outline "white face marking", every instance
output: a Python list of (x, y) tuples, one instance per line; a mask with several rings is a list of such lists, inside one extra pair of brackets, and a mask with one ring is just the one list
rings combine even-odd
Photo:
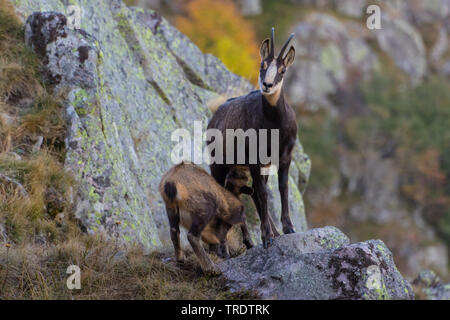
[(259, 85), (261, 93), (267, 98), (272, 105), (276, 105), (275, 104), (278, 99), (281, 87), (282, 87), (283, 79), (280, 81), (274, 86), (270, 88), (268, 92), (264, 91), (263, 88), (264, 90), (263, 82), (267, 83), (268, 84), (273, 84), (278, 73), (277, 64), (277, 62), (275, 58), (270, 64), (266, 72), (265, 77), (263, 81), (262, 82), (260, 76), (259, 79)]
[(277, 68), (277, 66), (276, 59), (273, 59), (266, 72), (265, 78), (264, 81), (265, 82), (268, 84), (273, 84), (274, 81), (278, 71)]

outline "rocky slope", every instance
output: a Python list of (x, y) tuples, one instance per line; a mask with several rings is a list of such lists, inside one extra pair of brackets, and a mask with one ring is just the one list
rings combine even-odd
[[(47, 83), (55, 87), (55, 93), (65, 93), (69, 128), (67, 140), (66, 168), (73, 172), (80, 184), (75, 199), (76, 215), (89, 233), (116, 234), (127, 242), (138, 242), (151, 251), (171, 248), (167, 218), (157, 188), (161, 176), (172, 164), (169, 159), (174, 144), (169, 137), (176, 128), (185, 128), (192, 132), (194, 120), (202, 121), (205, 128), (210, 115), (206, 102), (220, 94), (225, 95), (245, 93), (252, 89), (250, 84), (227, 70), (215, 57), (203, 54), (193, 43), (155, 12), (128, 8), (120, 1), (70, 1), (43, 0), (39, 1), (12, 1), (21, 17), (26, 21), (26, 41), (41, 58), (44, 63), (43, 75)], [(306, 183), (310, 166), (308, 157), (298, 142), (290, 179), (291, 215), (298, 231), (307, 229), (301, 191), (297, 186), (299, 182)], [(72, 4), (80, 7), (81, 30), (72, 30), (65, 15)], [(275, 176), (270, 179), (271, 210), (274, 215), (280, 211)], [(259, 237), (259, 222), (255, 219), (249, 219), (255, 242)]]

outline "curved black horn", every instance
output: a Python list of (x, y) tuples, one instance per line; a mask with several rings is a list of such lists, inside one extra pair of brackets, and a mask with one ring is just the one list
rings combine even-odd
[(283, 59), (283, 56), (284, 52), (292, 38), (294, 37), (294, 35), (292, 32), (291, 34), (286, 42), (282, 48), (278, 56), (279, 59)]
[(271, 36), (271, 49), (270, 54), (273, 58), (275, 56), (274, 45), (274, 27), (272, 27)]

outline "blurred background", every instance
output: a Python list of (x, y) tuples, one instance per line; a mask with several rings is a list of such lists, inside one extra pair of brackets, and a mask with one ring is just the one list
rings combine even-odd
[[(405, 275), (413, 279), (421, 270), (432, 269), (443, 278), (449, 280), (450, 211), (450, 0), (371, 1), (357, 0), (127, 0), (127, 4), (156, 10), (190, 38), (205, 52), (219, 57), (230, 70), (257, 84), (259, 65), (259, 43), (270, 35), (270, 27), (275, 26), (275, 40), (278, 48), (284, 43), (290, 32), (295, 32), (296, 61), (286, 75), (285, 90), (288, 100), (297, 112), (300, 139), (312, 160), (312, 174), (305, 196), (309, 228), (333, 225), (343, 230), (354, 242), (374, 238), (382, 239), (393, 252), (398, 268)], [(366, 26), (368, 4), (379, 4), (382, 14), (382, 30), (369, 30)]]

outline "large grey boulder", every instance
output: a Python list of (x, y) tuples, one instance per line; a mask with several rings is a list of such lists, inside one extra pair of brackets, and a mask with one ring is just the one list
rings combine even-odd
[(413, 299), (414, 295), (410, 284), (401, 276), (396, 267), (391, 253), (381, 240), (372, 240), (360, 243), (350, 244), (348, 239), (344, 234), (334, 227), (325, 227), (295, 234), (283, 235), (275, 239), (274, 244), (267, 250), (259, 246), (249, 250), (245, 254), (221, 263), (220, 268), (227, 283), (232, 291), (248, 290), (255, 291), (261, 298), (276, 299)]
[[(176, 143), (171, 141), (171, 134), (175, 129), (184, 128), (192, 133), (195, 120), (201, 121), (204, 129), (211, 115), (207, 103), (219, 95), (240, 95), (254, 89), (251, 84), (228, 70), (217, 58), (204, 54), (185, 36), (154, 11), (127, 7), (120, 1), (11, 0), (24, 22), (30, 16), (26, 28), (27, 43), (40, 55), (44, 63), (43, 72), (44, 80), (55, 88), (56, 92), (65, 93), (68, 122), (67, 149), (65, 165), (79, 181), (79, 188), (74, 196), (75, 212), (87, 232), (113, 235), (127, 242), (138, 242), (149, 250), (171, 249), (168, 223), (163, 203), (157, 190), (161, 175), (173, 165), (170, 160), (171, 152)], [(298, 231), (306, 229), (302, 192), (309, 176), (310, 161), (298, 142), (291, 168), (290, 182), (291, 215)], [(270, 190), (272, 214), (279, 226), (279, 198), (275, 176), (270, 183)], [(65, 16), (75, 11), (80, 13), (78, 21), (81, 30), (71, 28)], [(260, 240), (258, 219), (249, 219), (254, 241)]]

